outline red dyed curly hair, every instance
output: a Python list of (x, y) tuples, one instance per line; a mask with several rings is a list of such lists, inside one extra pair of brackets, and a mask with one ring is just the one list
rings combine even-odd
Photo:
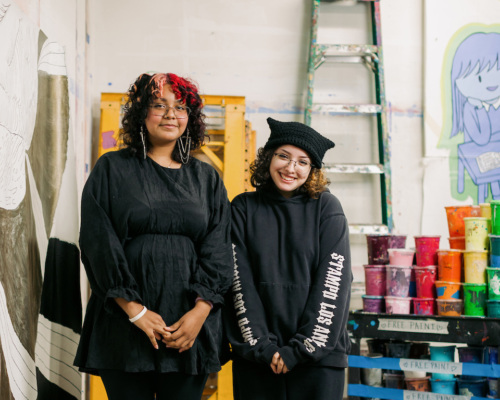
[[(187, 126), (191, 137), (191, 152), (202, 146), (208, 136), (206, 135), (205, 114), (202, 112), (203, 108), (203, 103), (198, 91), (197, 85), (192, 81), (186, 78), (180, 77), (172, 73), (158, 73), (153, 75), (147, 74), (141, 74), (130, 87), (127, 94), (128, 98), (124, 108), (124, 115), (122, 121), (122, 128), (120, 132), (120, 136), (124, 146), (129, 148), (133, 153), (139, 157), (144, 157), (144, 151), (140, 132), (142, 128), (146, 134), (148, 132), (144, 123), (148, 113), (148, 109), (151, 103), (162, 95), (164, 84), (170, 85), (177, 99), (185, 103), (190, 108), (190, 113)], [(177, 144), (172, 154), (172, 158), (176, 161), (181, 162), (178, 145)], [(149, 144), (146, 140), (146, 154), (149, 149)]]

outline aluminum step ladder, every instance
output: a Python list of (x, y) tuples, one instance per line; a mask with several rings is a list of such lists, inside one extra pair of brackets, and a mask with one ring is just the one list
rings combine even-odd
[[(325, 7), (364, 4), (357, 7), (366, 7), (366, 19), (371, 27), (368, 27), (373, 44), (340, 44), (318, 43), (318, 21), (321, 17), (320, 8), (320, 0), (312, 0), (312, 14), (311, 35), (309, 52), (307, 100), (304, 117), (306, 125), (311, 125), (316, 116), (322, 115), (332, 119), (351, 116), (367, 116), (376, 117), (376, 137), (375, 141), (378, 147), (378, 153), (370, 162), (337, 164), (331, 163), (325, 163), (325, 170), (332, 177), (339, 174), (365, 174), (378, 175), (380, 179), (379, 197), (381, 221), (366, 223), (353, 223), (349, 226), (351, 234), (383, 234), (390, 233), (393, 228), (391, 188), (390, 152), (389, 145), (390, 141), (387, 124), (382, 44), (381, 37), (380, 14), (380, 0), (338, 0), (322, 1)], [(314, 102), (315, 84), (315, 75), (322, 66), (330, 63), (345, 64), (363, 64), (370, 70), (371, 80), (374, 84), (373, 104), (359, 104), (331, 102)], [(377, 185), (377, 178), (371, 179)], [(373, 162), (378, 156), (378, 162)]]

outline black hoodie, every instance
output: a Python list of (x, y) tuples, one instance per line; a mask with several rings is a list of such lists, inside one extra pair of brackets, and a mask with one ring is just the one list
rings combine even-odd
[(269, 365), (275, 352), (279, 352), (288, 368), (292, 369), (298, 364), (323, 366), (346, 367), (350, 343), (346, 327), (348, 316), (352, 277), (350, 259), (349, 234), (348, 224), (338, 199), (327, 191), (321, 194), (318, 199), (311, 199), (306, 193), (287, 199), (275, 190), (262, 189), (256, 192), (245, 193), (238, 196), (232, 201), (232, 234), (234, 265), (234, 278), (231, 292), (232, 302), (226, 308), (226, 328), (235, 358), (239, 357)]

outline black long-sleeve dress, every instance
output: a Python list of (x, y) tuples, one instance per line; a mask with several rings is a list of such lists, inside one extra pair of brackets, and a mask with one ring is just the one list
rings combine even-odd
[[(75, 362), (81, 371), (97, 374), (99, 369), (111, 369), (132, 372), (152, 371), (194, 374), (210, 373), (220, 370), (219, 352), (222, 340), (220, 310), (224, 294), (230, 286), (232, 278), (232, 253), (230, 239), (230, 207), (224, 185), (219, 175), (211, 166), (196, 159), (178, 169), (164, 168), (149, 158), (145, 160), (131, 155), (128, 149), (104, 154), (96, 164), (83, 190), (82, 199), (80, 241), (81, 254), (92, 291), (88, 304), (80, 342)], [(136, 301), (162, 316), (168, 327), (193, 308), (198, 296), (213, 303), (213, 308), (191, 349), (182, 353), (159, 344), (159, 350), (154, 349), (145, 333), (129, 321), (127, 315), (116, 303), (114, 298), (120, 297), (130, 301)]]

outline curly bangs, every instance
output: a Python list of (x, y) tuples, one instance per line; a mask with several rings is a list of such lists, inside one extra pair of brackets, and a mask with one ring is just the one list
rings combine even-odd
[[(195, 83), (187, 78), (183, 78), (171, 73), (158, 73), (153, 75), (147, 74), (141, 74), (130, 87), (127, 93), (128, 97), (124, 109), (124, 113), (122, 121), (122, 128), (120, 132), (120, 137), (125, 147), (130, 148), (133, 153), (139, 157), (144, 157), (144, 151), (140, 132), (142, 128), (147, 138), (147, 130), (144, 122), (148, 114), (148, 109), (152, 102), (163, 95), (163, 86), (166, 84), (170, 85), (177, 99), (186, 104), (190, 110), (187, 127), (189, 131), (191, 139), (191, 152), (201, 147), (204, 143), (208, 135), (206, 135), (205, 115), (202, 111), (203, 107), (203, 103)], [(177, 143), (171, 157), (177, 162), (182, 162)], [(151, 147), (146, 139), (146, 153)]]
[[(269, 171), (270, 165), (276, 149), (269, 149), (259, 148), (256, 159), (250, 166), (251, 176), (251, 182), (252, 186), (259, 190), (266, 188), (271, 188), (275, 186)], [(322, 169), (318, 168), (312, 167), (309, 175), (305, 183), (297, 189), (297, 193), (307, 193), (310, 198), (317, 199), (321, 193), (325, 191), (330, 182), (326, 177)]]

